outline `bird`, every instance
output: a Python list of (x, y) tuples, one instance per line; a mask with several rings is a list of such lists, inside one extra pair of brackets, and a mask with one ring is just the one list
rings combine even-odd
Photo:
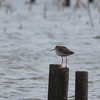
[(65, 57), (66, 59), (66, 66), (65, 67), (67, 68), (67, 56), (74, 54), (75, 53), (67, 48), (68, 47), (62, 46), (55, 46), (55, 48), (50, 51), (56, 50), (55, 51), (57, 55), (62, 57), (61, 68), (62, 68), (63, 61), (63, 57)]

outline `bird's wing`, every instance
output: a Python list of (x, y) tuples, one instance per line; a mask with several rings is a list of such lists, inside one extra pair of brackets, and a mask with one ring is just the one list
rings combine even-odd
[(63, 48), (59, 48), (58, 51), (59, 51), (66, 54), (70, 53), (70, 50), (68, 48), (64, 47)]

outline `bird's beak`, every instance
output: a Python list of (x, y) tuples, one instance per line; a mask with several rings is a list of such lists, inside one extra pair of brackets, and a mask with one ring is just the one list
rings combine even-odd
[(56, 49), (51, 49), (53, 50), (49, 50), (52, 51)]

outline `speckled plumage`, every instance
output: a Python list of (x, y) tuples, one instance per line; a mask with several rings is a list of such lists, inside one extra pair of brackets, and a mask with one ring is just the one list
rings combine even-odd
[(73, 54), (74, 54), (74, 52), (69, 50), (67, 47), (61, 46), (57, 46), (55, 47), (56, 53), (58, 56), (63, 56), (61, 57), (65, 56), (65, 57), (70, 55)]
[[(74, 52), (70, 50), (67, 47), (64, 46), (56, 46), (55, 49), (52, 49), (55, 50), (55, 51), (57, 55), (62, 57), (62, 63), (61, 63), (61, 68), (63, 63), (63, 57), (66, 57), (66, 67), (67, 67), (67, 56), (74, 54)], [(51, 51), (52, 51), (52, 50)]]

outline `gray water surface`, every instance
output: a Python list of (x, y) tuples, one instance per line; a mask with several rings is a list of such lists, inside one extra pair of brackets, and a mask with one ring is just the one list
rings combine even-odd
[(99, 14), (97, 8), (96, 9), (92, 3), (90, 7), (92, 12), (91, 12), (94, 24), (94, 27), (92, 27), (90, 21), (87, 10), (81, 8), (74, 11), (73, 8), (75, 1), (73, 2), (71, 7), (58, 10), (57, 6), (52, 4), (52, 1), (50, 0), (47, 1), (47, 18), (44, 18), (44, 10), (45, 0), (36, 0), (37, 2), (32, 6), (32, 10), (29, 10), (29, 5), (24, 2), (28, 0), (5, 0), (4, 4), (9, 4), (13, 7), (13, 12), (5, 13), (5, 7), (2, 6), (0, 10), (0, 100), (47, 100), (48, 88), (48, 80), (49, 68), (49, 64), (61, 64), (61, 57), (57, 56), (55, 52), (49, 51), (57, 45), (62, 45), (67, 46), (70, 50), (74, 51), (75, 54), (68, 57), (68, 66), (70, 70), (69, 83), (69, 100), (74, 100), (75, 82), (75, 71), (89, 71), (89, 100), (100, 100), (100, 31)]

